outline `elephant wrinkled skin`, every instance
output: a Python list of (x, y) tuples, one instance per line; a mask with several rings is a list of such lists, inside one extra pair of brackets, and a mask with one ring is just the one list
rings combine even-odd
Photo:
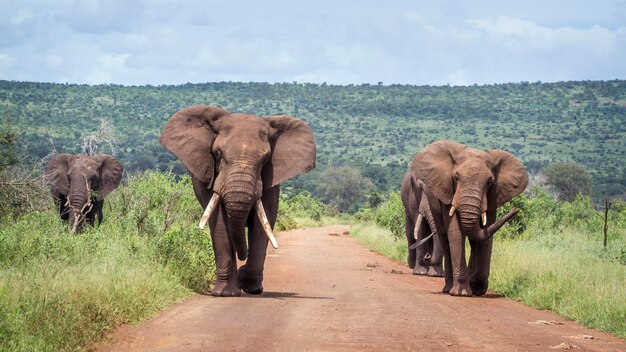
[[(415, 155), (411, 164), (411, 177), (424, 183), (427, 187), (426, 196), (443, 246), (445, 281), (443, 292), (459, 296), (483, 295), (487, 291), (493, 238), (493, 234), (507, 221), (518, 212), (514, 209), (496, 222), (496, 209), (524, 191), (528, 183), (528, 175), (522, 164), (512, 155), (505, 151), (496, 149), (485, 151), (467, 147), (454, 141), (437, 141), (427, 146)], [(468, 266), (465, 257), (465, 237), (469, 238), (471, 250)]]
[[(262, 279), (268, 239), (275, 241), (271, 232), (277, 216), (279, 197), (279, 184), (290, 178), (313, 169), (315, 165), (316, 147), (311, 128), (304, 121), (288, 116), (270, 116), (260, 117), (248, 114), (233, 113), (217, 107), (203, 105), (185, 108), (172, 115), (163, 129), (160, 139), (160, 143), (180, 159), (191, 175), (194, 192), (202, 207), (206, 209), (201, 222), (201, 228), (208, 220), (216, 260), (217, 278), (211, 294), (215, 296), (240, 296), (242, 291), (255, 295), (263, 292)], [(248, 261), (237, 271), (236, 259)], [(248, 231), (248, 242), (246, 238), (246, 227)]]
[(440, 239), (436, 229), (425, 191), (427, 190), (426, 186), (422, 181), (412, 178), (409, 171), (404, 176), (401, 187), (401, 198), (405, 209), (406, 223), (406, 235), (409, 247), (407, 261), (409, 266), (415, 275), (424, 275), (440, 277), (444, 276), (442, 262), (443, 257)]
[(58, 207), (61, 218), (69, 222), (73, 233), (80, 232), (85, 221), (93, 226), (97, 216), (99, 225), (103, 218), (103, 209), (104, 198), (120, 184), (123, 172), (123, 167), (115, 158), (109, 155), (97, 155), (93, 156), (85, 155), (59, 154), (51, 158), (44, 168), (44, 174), (51, 187), (54, 200)]

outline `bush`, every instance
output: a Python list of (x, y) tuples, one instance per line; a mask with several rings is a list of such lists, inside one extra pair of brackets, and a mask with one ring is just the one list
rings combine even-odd
[(389, 229), (394, 237), (401, 238), (405, 235), (406, 220), (404, 207), (399, 192), (392, 192), (387, 200), (380, 204), (374, 211), (374, 218), (376, 223), (380, 226)]
[(193, 227), (177, 225), (165, 233), (158, 241), (158, 254), (161, 262), (168, 267), (179, 277), (182, 284), (197, 292), (205, 293), (209, 291), (209, 284), (216, 274), (214, 256), (210, 234), (206, 231)]
[(324, 213), (324, 204), (319, 200), (314, 197), (307, 191), (303, 191), (292, 197), (281, 201), (281, 205), (283, 205), (286, 213), (294, 217), (310, 218), (317, 221), (321, 220), (322, 216)]

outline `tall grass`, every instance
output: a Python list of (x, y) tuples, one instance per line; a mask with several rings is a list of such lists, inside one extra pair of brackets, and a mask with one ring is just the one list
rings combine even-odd
[(164, 307), (198, 292), (206, 291), (214, 275), (213, 253), (209, 235), (195, 229), (197, 217), (201, 210), (194, 199), (188, 177), (178, 181), (171, 174), (149, 173), (132, 179), (106, 199), (105, 221), (97, 228), (86, 227), (84, 233), (72, 235), (53, 209), (43, 212), (29, 214), (15, 221), (3, 220), (0, 224), (0, 350), (33, 351), (82, 350), (119, 324), (137, 322), (154, 314)]
[[(589, 327), (608, 332), (626, 339), (626, 203), (619, 201), (614, 202), (614, 209), (609, 215), (608, 247), (604, 249), (602, 239), (603, 213), (595, 209), (587, 197), (578, 197), (572, 202), (557, 202), (540, 189), (535, 189), (530, 197), (523, 196), (515, 198), (511, 203), (499, 210), (501, 214), (514, 206), (521, 209), (520, 214), (496, 234), (493, 253), (490, 280), (490, 288), (504, 295), (541, 309), (548, 309)], [(379, 208), (360, 212), (362, 223), (353, 227), (352, 234), (368, 247), (398, 261), (406, 262), (406, 240), (397, 234), (399, 227), (404, 225), (404, 215), (400, 213), (399, 204), (383, 204)], [(399, 203), (398, 197), (390, 197), (387, 202)]]

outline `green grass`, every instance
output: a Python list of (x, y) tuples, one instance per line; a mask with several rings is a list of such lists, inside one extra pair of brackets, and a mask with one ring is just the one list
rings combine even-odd
[[(600, 234), (567, 228), (543, 233), (539, 235), (527, 232), (532, 235), (515, 239), (497, 238), (494, 243), (490, 280), (490, 289), (539, 309), (548, 309), (588, 327), (604, 331), (626, 339), (626, 245), (625, 238), (614, 238), (610, 241), (607, 251), (603, 249)], [(407, 248), (405, 240), (396, 238), (389, 231), (371, 223), (360, 223), (352, 226), (352, 235), (369, 248), (400, 262), (406, 262)]]
[[(172, 175), (152, 173), (131, 178), (128, 185), (117, 190), (107, 200), (104, 223), (98, 228), (86, 227), (84, 233), (72, 236), (53, 210), (29, 214), (18, 220), (5, 220), (0, 223), (0, 351), (51, 351), (84, 350), (101, 340), (105, 333), (124, 323), (135, 323), (154, 315), (165, 307), (199, 292), (206, 291), (215, 274), (213, 255), (209, 235), (196, 229), (196, 214), (202, 212), (195, 202), (188, 179), (176, 180)], [(176, 213), (167, 211), (176, 208)]]
[(586, 326), (608, 332), (622, 338), (626, 338), (626, 265), (620, 262), (626, 247), (618, 240), (609, 242), (608, 250), (604, 251), (599, 233), (594, 238), (589, 234), (573, 229), (565, 229), (561, 232), (556, 232), (527, 239), (495, 241), (490, 280), (490, 287), (503, 294), (537, 308), (552, 310), (558, 314), (576, 321)]
[(408, 249), (406, 239), (402, 238), (402, 239), (392, 236), (391, 231), (382, 228), (377, 225), (370, 223), (359, 223), (361, 224), (356, 224), (351, 227), (351, 235), (353, 236), (368, 248), (376, 251), (391, 259), (395, 260), (399, 262), (406, 263)]

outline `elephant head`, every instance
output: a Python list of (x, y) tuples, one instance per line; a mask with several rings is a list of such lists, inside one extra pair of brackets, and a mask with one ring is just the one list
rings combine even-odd
[(528, 183), (528, 176), (522, 164), (511, 154), (505, 151), (497, 149), (485, 151), (467, 147), (454, 141), (438, 141), (429, 145), (415, 155), (412, 164), (412, 174), (427, 184), (431, 193), (444, 205), (448, 207), (449, 216), (453, 216), (458, 211), (459, 225), (462, 233), (474, 240), (483, 240), (491, 236), (510, 216), (496, 223), (496, 213), (497, 207), (507, 202), (517, 195), (524, 191)]
[(85, 155), (57, 154), (47, 164), (44, 171), (46, 178), (51, 186), (53, 194), (59, 205), (62, 218), (67, 219), (68, 217), (74, 233), (80, 231), (87, 215), (92, 210), (93, 202), (101, 201), (120, 184), (123, 172), (123, 167), (115, 158), (109, 155), (97, 155), (93, 156)]
[(263, 192), (298, 174), (309, 171), (315, 167), (315, 143), (311, 128), (304, 122), (291, 116), (270, 116), (260, 117), (248, 114), (233, 113), (220, 108), (202, 105), (185, 108), (175, 113), (164, 127), (160, 140), (161, 144), (178, 157), (194, 177), (208, 186), (208, 190), (212, 195), (201, 221), (203, 228), (215, 207), (221, 204), (225, 207), (228, 221), (229, 236), (233, 242), (239, 259), (244, 261), (247, 257), (247, 247), (245, 235), (245, 226), (250, 212), (254, 208), (272, 244), (277, 246), (261, 201)]

